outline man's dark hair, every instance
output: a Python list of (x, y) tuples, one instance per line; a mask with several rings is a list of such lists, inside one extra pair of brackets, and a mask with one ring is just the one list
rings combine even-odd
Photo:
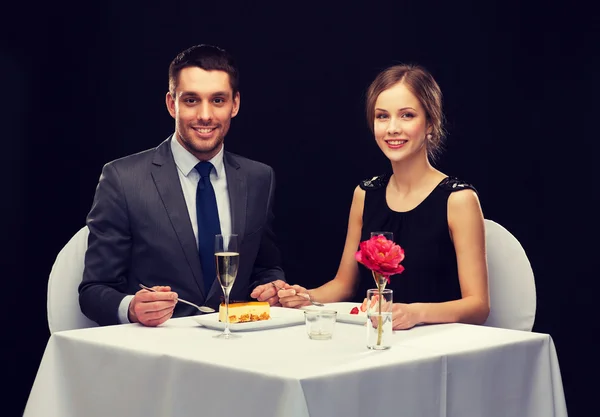
[(217, 70), (226, 72), (229, 76), (230, 84), (233, 91), (233, 96), (235, 96), (239, 90), (239, 73), (235, 62), (233, 58), (228, 52), (221, 48), (212, 45), (200, 44), (189, 48), (181, 52), (174, 58), (169, 67), (169, 93), (174, 96), (178, 81), (178, 76), (182, 69), (189, 67), (198, 67), (208, 71)]

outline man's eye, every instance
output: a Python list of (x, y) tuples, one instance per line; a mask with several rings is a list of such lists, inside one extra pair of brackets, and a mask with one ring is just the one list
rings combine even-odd
[(225, 102), (226, 101), (222, 98), (215, 98), (214, 101), (216, 104), (221, 104)]

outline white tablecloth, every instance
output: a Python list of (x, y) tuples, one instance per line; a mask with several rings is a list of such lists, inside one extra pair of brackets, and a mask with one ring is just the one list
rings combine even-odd
[(213, 339), (215, 331), (200, 327), (193, 318), (171, 319), (158, 329), (133, 324), (53, 333), (48, 343), (24, 415), (28, 417), (207, 416), (364, 417), (368, 416), (453, 417), (562, 417), (567, 415), (559, 367), (553, 343), (549, 335), (459, 324), (424, 326), (394, 333), (392, 350), (372, 352), (365, 347), (365, 328), (359, 325), (337, 323), (334, 338), (328, 341), (309, 340), (304, 325), (242, 333), (242, 338), (235, 340)]

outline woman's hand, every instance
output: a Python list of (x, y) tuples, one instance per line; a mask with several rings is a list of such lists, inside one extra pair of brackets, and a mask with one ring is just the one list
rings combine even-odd
[[(283, 307), (294, 308), (298, 308), (309, 305), (311, 304), (307, 297), (308, 293), (307, 289), (298, 285), (292, 285), (286, 284), (284, 288), (283, 288), (278, 291), (279, 301)], [(305, 295), (298, 295), (303, 294)]]
[(409, 329), (420, 323), (420, 316), (417, 305), (410, 304), (394, 303), (392, 309), (392, 326), (394, 330), (404, 330)]

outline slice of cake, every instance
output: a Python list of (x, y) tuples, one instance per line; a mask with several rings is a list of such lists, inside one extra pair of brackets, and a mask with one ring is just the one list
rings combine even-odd
[[(259, 321), (270, 319), (270, 306), (268, 302), (242, 302), (238, 303), (231, 303), (229, 306), (229, 323), (237, 323)], [(219, 309), (219, 322), (225, 322), (226, 316), (225, 317), (226, 311), (225, 304), (221, 303)]]

